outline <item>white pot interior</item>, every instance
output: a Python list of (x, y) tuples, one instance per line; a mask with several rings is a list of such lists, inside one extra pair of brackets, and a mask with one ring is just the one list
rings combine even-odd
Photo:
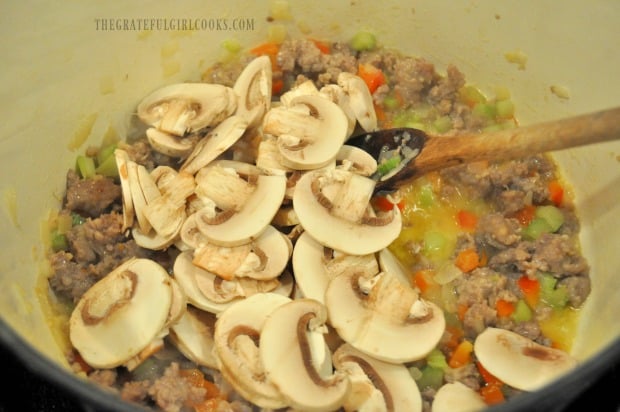
[[(51, 210), (59, 206), (66, 172), (78, 153), (91, 144), (99, 144), (110, 127), (121, 135), (128, 129), (137, 102), (150, 91), (164, 84), (200, 78), (199, 73), (222, 54), (222, 41), (233, 39), (248, 47), (265, 39), (271, 24), (267, 20), (271, 3), (235, 1), (206, 2), (195, 0), (171, 3), (142, 0), (131, 2), (68, 2), (43, 5), (30, 2), (12, 2), (3, 6), (0, 47), (5, 64), (0, 78), (4, 118), (0, 125), (1, 191), (0, 237), (3, 247), (0, 251), (0, 312), (3, 320), (42, 353), (64, 365), (64, 359), (46, 321), (40, 301), (47, 285), (39, 280), (45, 251), (41, 241), (41, 226)], [(347, 39), (359, 29), (373, 30), (384, 45), (430, 59), (440, 70), (451, 62), (460, 67), (470, 82), (483, 87), (506, 86), (511, 90), (520, 123), (525, 124), (604, 109), (619, 103), (620, 83), (615, 80), (620, 69), (620, 55), (616, 52), (620, 3), (612, 0), (497, 2), (489, 0), (462, 2), (431, 0), (382, 3), (364, 0), (348, 2), (289, 0), (294, 20), (316, 38)], [(555, 156), (573, 189), (582, 228), (582, 248), (591, 266), (592, 294), (582, 311), (578, 335), (572, 353), (582, 361), (591, 357), (620, 337), (620, 325), (616, 315), (620, 309), (620, 256), (617, 252), (620, 235), (620, 141), (560, 152)], [(250, 30), (142, 31), (102, 29), (102, 19), (175, 18), (180, 17), (207, 19), (247, 19)], [(520, 50), (528, 57), (524, 70), (506, 60), (505, 53)], [(568, 91), (569, 98), (561, 98), (550, 91), (550, 86), (560, 86)]]

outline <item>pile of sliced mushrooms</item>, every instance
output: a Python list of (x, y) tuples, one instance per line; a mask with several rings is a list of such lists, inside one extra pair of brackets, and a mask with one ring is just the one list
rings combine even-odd
[[(365, 151), (345, 144), (357, 127), (369, 132), (378, 126), (371, 96), (362, 78), (343, 72), (335, 83), (318, 90), (311, 81), (303, 82), (272, 102), (272, 71), (268, 56), (252, 59), (233, 86), (201, 83), (169, 84), (146, 97), (138, 106), (138, 117), (150, 127), (145, 133), (153, 149), (179, 159), (180, 169), (162, 166), (149, 171), (120, 148), (115, 152), (122, 188), (124, 229), (144, 248), (160, 251), (173, 246), (180, 250), (171, 275), (156, 262), (137, 257), (124, 263), (90, 289), (79, 302), (70, 319), (70, 340), (87, 363), (96, 368), (126, 367), (131, 370), (163, 346), (165, 336), (192, 362), (218, 370), (242, 397), (263, 409), (290, 408), (311, 411), (348, 410), (420, 411), (423, 403), (406, 363), (422, 359), (439, 343), (446, 326), (440, 307), (422, 298), (409, 282), (405, 270), (386, 247), (401, 233), (401, 216), (397, 206), (387, 213), (374, 210), (370, 203), (375, 183), (370, 177), (378, 165)], [(574, 360), (559, 350), (543, 347), (510, 331), (489, 328), (475, 342), (475, 354), (489, 371), (516, 388), (533, 391), (575, 365)], [(447, 384), (438, 391), (433, 410), (479, 409), (485, 406), (478, 394), (461, 384)]]

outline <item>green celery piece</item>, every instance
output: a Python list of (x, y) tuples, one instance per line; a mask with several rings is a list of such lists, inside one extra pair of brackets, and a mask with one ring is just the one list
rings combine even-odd
[(423, 247), (425, 255), (433, 255), (435, 254), (444, 255), (444, 249), (446, 249), (448, 245), (448, 241), (444, 234), (440, 232), (436, 231), (428, 231), (424, 233), (423, 242)]
[(564, 222), (564, 216), (562, 212), (558, 207), (551, 205), (546, 205), (544, 206), (538, 206), (535, 211), (535, 216), (543, 219), (548, 223), (551, 228), (551, 232), (555, 232), (561, 227)]
[(383, 160), (377, 167), (377, 172), (382, 176), (387, 174), (401, 163), (401, 159), (402, 160), (400, 156), (396, 154), (396, 155), (388, 159)]
[(433, 126), (434, 126), (438, 133), (445, 133), (451, 130), (452, 128), (452, 120), (449, 116), (445, 115), (447, 116), (442, 116), (438, 118), (433, 122)]
[(544, 302), (549, 306), (553, 308), (562, 308), (566, 306), (568, 302), (568, 292), (566, 288), (561, 286), (557, 288), (557, 279), (550, 274), (544, 273), (539, 275), (541, 299)]
[(501, 100), (496, 102), (496, 111), (497, 117), (504, 119), (509, 119), (513, 117), (515, 112), (515, 108), (514, 103), (510, 100)]
[(80, 215), (76, 213), (72, 213), (71, 218), (72, 216), (72, 226), (77, 226), (83, 224), (86, 220), (85, 218)]
[(118, 177), (118, 170), (115, 156), (108, 156), (103, 162), (99, 164), (95, 171), (98, 174), (109, 177)]
[(397, 98), (391, 95), (389, 95), (384, 98), (383, 102), (383, 106), (388, 109), (391, 110), (397, 109), (399, 107), (400, 103)]
[(521, 299), (515, 304), (515, 309), (511, 316), (514, 321), (519, 323), (524, 322), (531, 320), (532, 316), (532, 311), (525, 301)]
[(428, 354), (426, 358), (427, 362), (427, 365), (432, 366), (431, 367), (444, 370), (449, 367), (446, 360), (445, 356), (439, 349), (435, 348)]
[(416, 381), (420, 389), (423, 390), (430, 387), (430, 388), (439, 389), (443, 384), (444, 370), (440, 368), (436, 368), (428, 365), (422, 369), (422, 376)]
[(521, 234), (523, 238), (529, 240), (535, 240), (539, 237), (544, 233), (552, 233), (553, 229), (551, 225), (547, 222), (547, 220), (539, 217), (535, 217), (526, 228), (523, 229)]
[(63, 234), (58, 233), (57, 231), (53, 231), (51, 237), (51, 246), (54, 251), (59, 251), (68, 249), (68, 242), (67, 237)]
[(359, 51), (367, 51), (372, 50), (377, 47), (377, 42), (376, 38), (374, 34), (366, 31), (361, 31), (356, 33), (350, 41), (350, 45), (354, 50)]
[(78, 155), (76, 162), (76, 168), (80, 176), (85, 179), (93, 177), (95, 174), (95, 162), (93, 158), (86, 156), (82, 155)]
[(419, 192), (418, 190), (417, 202), (420, 207), (427, 208), (433, 206), (435, 203), (435, 195), (431, 183), (425, 184), (421, 186)]
[(478, 103), (473, 107), (472, 112), (473, 115), (483, 118), (483, 119), (494, 120), (497, 114), (497, 111), (495, 105), (488, 103)]
[(99, 149), (98, 153), (97, 154), (97, 165), (101, 165), (103, 163), (111, 156), (113, 156), (114, 152), (117, 147), (117, 143), (113, 143), (103, 147)]

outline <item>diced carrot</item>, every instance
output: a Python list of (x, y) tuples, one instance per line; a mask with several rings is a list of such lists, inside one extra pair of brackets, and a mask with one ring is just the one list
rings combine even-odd
[(463, 321), (465, 315), (469, 308), (468, 306), (464, 304), (461, 304), (457, 306), (457, 315), (459, 319), (459, 320)]
[(472, 271), (480, 265), (480, 257), (475, 249), (464, 249), (458, 253), (455, 261), (455, 265), (462, 271), (466, 273)]
[(415, 272), (412, 276), (412, 280), (416, 287), (423, 293), (428, 290), (431, 285), (430, 275), (431, 269), (425, 269), (423, 270), (419, 270)]
[(476, 229), (478, 218), (476, 214), (470, 211), (464, 210), (459, 210), (456, 215), (456, 219), (459, 226), (463, 229), (468, 231), (472, 231)]
[(451, 325), (446, 325), (445, 331), (448, 333), (449, 339), (443, 343), (446, 347), (452, 351), (454, 351), (459, 344), (460, 341), (464, 334), (463, 329), (457, 326)]
[(483, 399), (487, 405), (493, 405), (501, 403), (505, 401), (504, 393), (501, 390), (501, 386), (493, 385), (487, 385), (480, 388), (480, 393)]
[(272, 94), (274, 95), (278, 95), (282, 92), (284, 85), (284, 83), (282, 79), (274, 79), (272, 82)]
[(195, 412), (215, 412), (221, 409), (219, 407), (222, 400), (223, 399), (215, 398), (210, 398), (208, 399), (207, 399), (203, 402), (197, 405), (193, 406)]
[[(395, 204), (391, 201), (385, 196), (377, 196), (373, 199), (373, 203), (375, 207), (376, 207), (382, 211), (392, 211)], [(396, 205), (401, 211), (403, 210), (404, 206), (404, 200), (400, 200)]]
[(366, 84), (371, 94), (374, 93), (379, 86), (383, 85), (386, 81), (384, 73), (378, 68), (370, 64), (360, 64), (358, 67), (358, 76), (362, 78)]
[(548, 187), (549, 195), (550, 200), (557, 206), (560, 206), (562, 203), (564, 195), (564, 191), (563, 187), (557, 180), (549, 181)]
[(330, 52), (330, 46), (327, 42), (314, 39), (310, 39), (321, 52), (323, 54), (329, 54)]
[(381, 124), (384, 124), (386, 120), (386, 115), (385, 111), (382, 106), (376, 105), (374, 105), (374, 107), (377, 119)]
[(531, 308), (535, 308), (538, 304), (540, 292), (540, 284), (538, 279), (532, 279), (524, 275), (519, 278), (517, 282), (519, 287), (523, 294), (526, 302)]
[(472, 362), (471, 354), (473, 350), (473, 344), (467, 340), (462, 340), (451, 355), (448, 361), (448, 365), (452, 368), (456, 368), (461, 367), (468, 364)]
[(249, 50), (249, 53), (258, 56), (265, 55), (269, 56), (271, 63), (272, 67), (272, 71), (279, 71), (277, 60), (277, 56), (279, 52), (279, 45), (275, 43), (271, 42), (267, 42), (259, 45)]
[(527, 226), (532, 220), (535, 214), (536, 208), (535, 206), (531, 205), (527, 205), (515, 213), (514, 216), (519, 222), (522, 226)]
[(507, 301), (503, 299), (497, 299), (495, 307), (496, 307), (497, 315), (500, 317), (507, 317), (511, 315), (514, 311), (515, 309), (515, 305), (511, 302)]
[(488, 371), (480, 362), (476, 362), (476, 366), (483, 379), (487, 385), (491, 385), (500, 386), (504, 383), (503, 382)]
[[(179, 374), (193, 386), (196, 387), (205, 389), (205, 401), (218, 398), (219, 399), (224, 397), (217, 385), (209, 380), (205, 379), (204, 374), (199, 370), (194, 368), (192, 369), (183, 369), (179, 371)], [(201, 407), (206, 402), (202, 402), (195, 405), (189, 405), (195, 408)], [(203, 410), (209, 410), (207, 409), (200, 409)]]

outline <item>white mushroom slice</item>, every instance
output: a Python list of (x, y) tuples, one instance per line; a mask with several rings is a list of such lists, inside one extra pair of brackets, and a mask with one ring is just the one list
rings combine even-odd
[(144, 213), (144, 210), (147, 204), (146, 199), (141, 187), (138, 175), (138, 164), (131, 160), (126, 163), (128, 173), (129, 183), (135, 217), (138, 223), (138, 226), (143, 233), (148, 233), (151, 229), (151, 225)]
[(471, 388), (466, 386), (460, 382), (457, 381), (453, 383), (447, 383), (440, 387), (434, 397), (432, 405), (432, 412), (452, 412), (456, 411), (463, 412), (474, 412), (486, 409), (487, 405), (479, 394)]
[(514, 332), (502, 329), (489, 327), (479, 334), (474, 343), (474, 352), (479, 361), (490, 373), (509, 385), (518, 389), (526, 391), (534, 391), (544, 386), (577, 366), (577, 361), (567, 353), (561, 350), (544, 346)]
[(204, 271), (195, 277), (196, 285), (200, 291), (206, 298), (215, 303), (227, 303), (240, 298), (244, 298), (258, 293), (273, 292), (279, 285), (278, 279), (260, 280), (245, 278), (237, 278), (230, 280), (226, 280), (208, 271)]
[(372, 96), (364, 80), (358, 76), (347, 72), (341, 72), (338, 77), (337, 81), (349, 98), (349, 104), (360, 126), (366, 131), (373, 131), (377, 129), (377, 119)]
[(181, 83), (165, 86), (155, 91), (143, 99), (137, 107), (138, 116), (145, 123), (151, 125), (162, 131), (179, 136), (210, 126), (216, 125), (234, 113), (237, 105), (237, 97), (232, 89), (223, 85), (202, 83)]
[(179, 230), (186, 217), (185, 208), (186, 200), (194, 191), (195, 184), (193, 176), (183, 172), (179, 172), (172, 179), (161, 186), (162, 195), (149, 202), (143, 209), (144, 214), (157, 234), (163, 237), (167, 237), (174, 233), (178, 233)]
[(391, 274), (396, 276), (404, 285), (410, 286), (411, 282), (408, 277), (407, 271), (402, 264), (396, 257), (388, 248), (383, 248), (378, 254), (379, 265), (382, 271), (391, 273)]
[(333, 355), (333, 362), (336, 369), (347, 374), (351, 383), (351, 389), (344, 406), (345, 410), (357, 410), (417, 412), (422, 410), (422, 398), (417, 385), (406, 366), (402, 364), (389, 363), (378, 360), (359, 351), (348, 344), (342, 344)]
[(319, 91), (312, 80), (306, 80), (291, 88), (291, 89), (284, 93), (280, 97), (280, 102), (285, 106), (291, 106), (293, 99), (299, 96), (308, 95), (319, 95)]
[(317, 242), (307, 231), (300, 235), (295, 244), (292, 259), (292, 264), (297, 286), (304, 296), (325, 303), (324, 297), (325, 291), (330, 280), (346, 268), (350, 268), (370, 276), (378, 273), (379, 267), (373, 254), (356, 256), (352, 255), (341, 255), (334, 258), (334, 252)]
[(243, 70), (234, 84), (233, 89), (239, 98), (237, 108), (236, 115), (246, 120), (248, 127), (252, 127), (257, 126), (261, 122), (264, 115), (270, 107), (272, 91), (272, 72), (271, 61), (268, 56), (260, 56), (251, 61)]
[(196, 213), (196, 219), (199, 230), (208, 238), (211, 243), (222, 246), (235, 246), (246, 243), (258, 238), (271, 222), (278, 210), (283, 200), (286, 188), (286, 177), (282, 175), (260, 175), (255, 178), (255, 186), (251, 194), (236, 212), (231, 209), (219, 214), (214, 214), (212, 209), (204, 208)]
[(207, 165), (223, 153), (242, 137), (247, 128), (247, 124), (246, 120), (238, 116), (234, 115), (225, 119), (198, 142), (179, 170), (192, 174), (196, 174), (199, 170)]
[(165, 324), (165, 327), (169, 327), (178, 322), (181, 317), (183, 317), (187, 309), (187, 297), (174, 278), (170, 277), (171, 297), (172, 298), (169, 312), (168, 317)]
[(158, 152), (173, 157), (184, 158), (190, 154), (194, 147), (194, 142), (190, 139), (185, 138), (161, 131), (155, 128), (150, 128), (146, 130), (146, 137), (151, 147)]
[(183, 243), (190, 249), (197, 249), (208, 242), (208, 239), (200, 231), (197, 226), (195, 217), (195, 213), (189, 215), (185, 220), (181, 228), (180, 237)]
[(224, 378), (230, 383), (241, 396), (262, 408), (275, 409), (287, 406), (287, 402), (265, 372), (259, 353), (258, 344), (265, 320), (269, 314), (278, 307), (289, 302), (289, 298), (273, 293), (264, 293), (255, 295), (233, 304), (220, 314), (216, 323), (214, 337), (216, 353), (220, 362), (220, 369)]
[(196, 194), (204, 200), (205, 206), (209, 206), (207, 199), (213, 202), (214, 206), (224, 211), (231, 211), (236, 212), (242, 209), (242, 206), (252, 194), (255, 189), (255, 184), (249, 178), (245, 179), (240, 176), (235, 169), (222, 167), (224, 166), (218, 163), (203, 169), (196, 176), (197, 187), (196, 188)]
[(388, 272), (382, 272), (373, 278), (365, 278), (351, 270), (344, 273), (331, 280), (325, 293), (325, 300), (329, 315), (330, 323), (344, 340), (359, 350), (380, 360), (394, 363), (418, 360), (426, 356), (438, 343), (445, 329), (445, 320), (441, 309), (431, 302), (422, 301), (412, 288), (406, 286)]
[(144, 234), (138, 227), (134, 227), (131, 232), (136, 244), (146, 249), (153, 250), (162, 250), (166, 249), (172, 245), (178, 240), (183, 221), (182, 219), (177, 220), (178, 226), (171, 231), (168, 235), (161, 235), (154, 231), (150, 231), (148, 234)]
[(259, 350), (265, 372), (293, 407), (305, 411), (317, 411), (334, 410), (341, 406), (349, 390), (349, 382), (342, 373), (336, 372), (322, 375), (312, 361), (316, 356), (313, 351), (325, 351), (325, 339), (315, 339), (314, 334), (326, 331), (325, 324), (327, 317), (325, 307), (316, 300), (308, 299), (298, 299), (280, 306), (270, 313), (265, 322), (260, 337)]
[(337, 163), (339, 163), (340, 167), (364, 176), (371, 176), (377, 171), (377, 161), (367, 152), (357, 147), (348, 145), (343, 145), (340, 149), (336, 157)]
[(293, 207), (291, 206), (282, 206), (278, 211), (272, 220), (272, 224), (278, 227), (287, 227), (294, 226), (299, 224), (299, 220), (297, 217)]
[(148, 358), (159, 351), (164, 348), (164, 342), (163, 338), (157, 338), (150, 343), (138, 354), (127, 361), (123, 365), (127, 370), (132, 371), (138, 367), (141, 364)]
[(347, 136), (350, 136), (354, 131), (357, 119), (350, 105), (349, 99), (348, 95), (344, 92), (343, 88), (336, 84), (329, 84), (324, 86), (320, 90), (320, 94), (338, 105), (343, 111), (347, 117), (348, 123)]
[(342, 109), (334, 103), (318, 95), (301, 95), (292, 99), (290, 107), (283, 106), (271, 109), (265, 116), (263, 124), (263, 132), (277, 137), (277, 144), (281, 157), (280, 161), (283, 165), (293, 169), (302, 170), (309, 170), (325, 166), (334, 160), (347, 135), (347, 119)]
[(281, 161), (281, 156), (278, 147), (276, 138), (272, 136), (266, 136), (259, 144), (256, 161), (256, 165), (262, 169), (272, 171), (280, 170), (281, 171), (288, 171), (293, 170), (288, 167), (283, 165)]
[(189, 306), (181, 318), (171, 327), (169, 337), (171, 341), (180, 352), (190, 360), (200, 365), (206, 366), (214, 369), (218, 369), (218, 361), (214, 353), (215, 347), (214, 338), (215, 316), (211, 313)]
[(290, 257), (289, 241), (280, 231), (269, 225), (256, 240), (250, 243), (233, 247), (222, 247), (206, 243), (194, 252), (194, 264), (227, 280), (244, 277), (259, 280), (267, 280), (277, 278), (284, 270)]
[(374, 253), (386, 247), (398, 237), (402, 226), (400, 213), (397, 207), (392, 210), (377, 217), (368, 215), (369, 203), (375, 183), (372, 179), (342, 170), (318, 170), (305, 173), (296, 184), (293, 199), (293, 204), (301, 225), (321, 244), (348, 254), (359, 255)]
[(160, 165), (153, 169), (150, 173), (153, 180), (160, 191), (165, 190), (170, 187), (170, 184), (178, 173), (175, 169), (169, 166)]
[(72, 313), (69, 324), (69, 332), (71, 343), (90, 366), (97, 368), (111, 368), (121, 365), (138, 354), (152, 342), (161, 332), (169, 315), (171, 302), (170, 279), (165, 269), (152, 260), (135, 258), (122, 264), (90, 288), (81, 298)]
[(119, 179), (121, 183), (122, 202), (123, 210), (123, 222), (122, 231), (124, 232), (133, 226), (135, 215), (131, 191), (128, 164), (131, 161), (126, 151), (121, 149), (115, 149), (114, 154), (117, 167), (119, 174)]

